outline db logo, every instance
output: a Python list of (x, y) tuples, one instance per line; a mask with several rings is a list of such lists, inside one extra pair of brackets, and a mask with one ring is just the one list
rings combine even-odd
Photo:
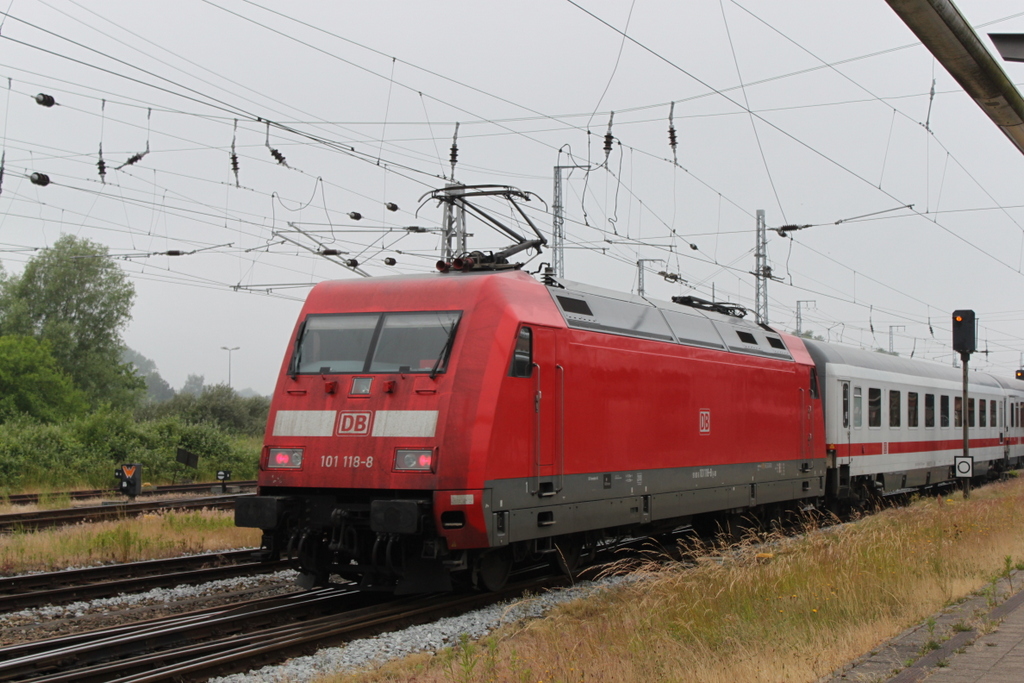
[(372, 414), (371, 412), (341, 412), (338, 430), (338, 435), (367, 435), (369, 432)]
[(710, 410), (701, 410), (699, 413), (699, 430), (700, 434), (710, 434), (711, 428), (711, 414)]

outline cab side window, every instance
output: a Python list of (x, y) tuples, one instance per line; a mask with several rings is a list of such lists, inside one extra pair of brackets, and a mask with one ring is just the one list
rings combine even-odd
[(532, 357), (532, 331), (529, 327), (524, 327), (519, 330), (513, 354), (509, 376), (514, 377), (531, 377), (533, 366)]

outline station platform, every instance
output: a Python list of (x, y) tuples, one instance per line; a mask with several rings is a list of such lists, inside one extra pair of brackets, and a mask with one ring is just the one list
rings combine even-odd
[(818, 683), (919, 683), (1021, 683), (1024, 679), (1024, 572), (1015, 570), (986, 590), (944, 610), (926, 622), (910, 628), (878, 648), (826, 677), (819, 679)]

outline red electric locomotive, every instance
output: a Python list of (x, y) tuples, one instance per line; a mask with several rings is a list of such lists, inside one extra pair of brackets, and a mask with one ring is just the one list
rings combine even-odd
[(504, 583), (514, 562), (547, 553), (571, 569), (606, 536), (676, 526), (712, 513), (762, 511), (774, 506), (813, 504), (825, 497), (828, 452), (817, 368), (802, 341), (737, 316), (737, 309), (687, 298), (665, 303), (550, 279), (545, 284), (518, 270), (458, 272), (320, 283), (304, 304), (273, 398), (260, 466), (258, 496), (238, 502), (236, 524), (263, 529), (264, 554), (294, 556), (306, 585), (323, 584), (331, 573), (360, 581), (363, 587), (407, 592), (451, 589), (451, 577), (461, 574), (492, 590)]

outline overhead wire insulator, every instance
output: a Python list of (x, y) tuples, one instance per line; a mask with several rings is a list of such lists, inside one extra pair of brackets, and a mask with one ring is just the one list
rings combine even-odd
[(37, 172), (33, 172), (29, 177), (30, 182), (36, 185), (41, 186), (47, 186), (50, 182), (50, 177), (46, 174)]
[(5, 169), (5, 164), (6, 150), (3, 150), (2, 154), (0, 154), (0, 195), (2, 195), (2, 190), (3, 180)]
[(48, 94), (40, 93), (33, 97), (37, 104), (48, 108), (54, 106), (56, 103), (54, 97)]
[(391, 266), (395, 266), (397, 263), (396, 259), (392, 257), (386, 257), (383, 261), (386, 265)]
[(99, 144), (97, 168), (101, 180), (105, 185), (106, 168), (106, 164), (103, 157), (102, 146), (103, 133), (105, 126), (105, 99), (101, 99), (101, 131)]
[(614, 111), (610, 113), (608, 127), (604, 139), (604, 144), (605, 162), (606, 164), (612, 150), (612, 145), (614, 138), (612, 134), (612, 127), (614, 115)]
[(230, 158), (231, 168), (235, 178), (236, 184), (236, 188), (240, 187), (239, 180), (239, 162), (236, 150), (237, 126), (237, 118), (234, 122), (233, 138), (232, 138)]
[(320, 253), (320, 255), (325, 256), (337, 256), (349, 253), (344, 251), (340, 251), (336, 249), (329, 248), (327, 249), (323, 249)]
[(354, 259), (349, 259), (345, 261), (346, 265), (351, 268), (356, 268), (359, 264), (358, 260)]
[(386, 203), (385, 204), (385, 208), (389, 211), (393, 212), (397, 212), (399, 209), (398, 205), (392, 202), (388, 202)]
[(101, 180), (105, 185), (106, 168), (106, 164), (103, 157), (102, 148), (102, 143), (100, 143), (99, 148), (99, 158), (97, 163), (97, 167), (100, 178), (101, 176)]
[(137, 163), (142, 160), (145, 156), (149, 154), (149, 146), (147, 141), (147, 147), (145, 151), (141, 153), (137, 153), (128, 158), (125, 162), (115, 168), (115, 170), (119, 170), (127, 166), (133, 165)]
[(351, 220), (357, 221), (361, 220), (362, 216), (360, 212), (352, 211), (354, 212), (349, 212), (348, 215)]
[(285, 157), (280, 151), (272, 147), (269, 142), (270, 121), (267, 121), (266, 138), (265, 145), (268, 149), (272, 157), (281, 165), (290, 168), (286, 162)]
[(181, 256), (185, 254), (183, 253), (186, 253), (181, 250), (169, 250), (165, 252), (164, 251), (163, 255), (170, 256)]
[(455, 176), (455, 168), (457, 163), (458, 155), (457, 137), (460, 124), (456, 121), (453, 141), (450, 149), (451, 179), (454, 180)]
[(151, 119), (152, 109), (150, 108), (147, 115), (147, 135), (146, 148), (144, 152), (134, 154), (123, 163), (115, 168), (115, 170), (119, 170), (127, 166), (134, 165), (143, 159), (150, 151), (149, 128), (149, 123)]
[(676, 130), (674, 126), (674, 102), (670, 103), (669, 124), (668, 132), (669, 138), (669, 144), (673, 154), (673, 160), (674, 164), (678, 164), (677, 157), (677, 141)]
[(268, 147), (269, 150), (272, 156), (279, 164), (287, 167), (288, 165), (284, 156), (280, 151), (272, 147)]

